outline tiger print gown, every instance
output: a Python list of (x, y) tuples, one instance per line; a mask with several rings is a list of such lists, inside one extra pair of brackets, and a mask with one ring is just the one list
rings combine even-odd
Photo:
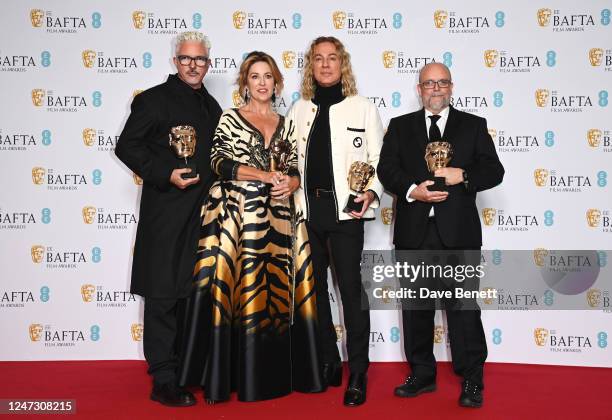
[[(201, 232), (194, 275), (194, 292), (187, 309), (186, 333), (180, 380), (182, 385), (197, 382), (203, 386), (206, 399), (221, 401), (229, 399), (231, 392), (236, 390), (240, 401), (257, 401), (283, 396), (294, 390), (302, 392), (319, 392), (324, 390), (320, 372), (317, 339), (316, 298), (310, 249), (302, 211), (295, 206), (294, 198), (272, 199), (267, 185), (258, 181), (239, 181), (235, 179), (238, 165), (246, 165), (269, 171), (269, 151), (265, 148), (263, 135), (234, 108), (223, 113), (215, 133), (211, 155), (211, 166), (221, 178), (212, 186), (203, 210)], [(291, 142), (290, 174), (298, 174), (293, 122), (281, 118), (272, 139)]]

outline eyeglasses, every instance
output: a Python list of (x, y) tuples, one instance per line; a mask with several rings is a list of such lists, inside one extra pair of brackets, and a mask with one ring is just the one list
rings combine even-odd
[(195, 57), (184, 55), (178, 55), (177, 58), (180, 64), (184, 66), (189, 66), (193, 62), (195, 62), (196, 66), (201, 67), (207, 66), (209, 63), (209, 57), (205, 56), (199, 56)]
[(419, 84), (424, 88), (427, 89), (433, 89), (437, 84), (438, 88), (449, 88), (452, 83), (452, 81), (447, 79), (441, 79), (436, 81), (432, 80), (427, 80)]

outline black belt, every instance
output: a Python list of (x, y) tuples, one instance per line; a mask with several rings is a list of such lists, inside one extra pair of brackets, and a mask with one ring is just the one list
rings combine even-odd
[(317, 198), (325, 196), (333, 196), (334, 192), (331, 190), (329, 190), (318, 188), (307, 189), (309, 195), (311, 195)]

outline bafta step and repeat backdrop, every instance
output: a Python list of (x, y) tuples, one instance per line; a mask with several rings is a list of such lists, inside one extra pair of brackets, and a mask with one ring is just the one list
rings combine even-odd
[[(308, 41), (319, 35), (334, 35), (348, 45), (360, 92), (377, 106), (386, 125), (390, 118), (420, 108), (415, 87), (418, 69), (428, 62), (442, 62), (451, 68), (455, 85), (453, 105), (488, 119), (489, 131), (507, 171), (503, 185), (479, 195), (484, 235), (484, 249), (496, 250), (496, 258), (502, 262), (505, 250), (608, 249), (612, 239), (610, 175), (612, 153), (609, 96), (612, 77), (612, 30), (610, 1), (474, 1), (402, 2), (313, 1), (294, 5), (289, 2), (204, 2), (192, 0), (172, 4), (164, 1), (60, 1), (12, 0), (3, 2), (0, 17), (0, 85), (4, 100), (0, 102), (0, 330), (1, 360), (142, 359), (142, 300), (128, 293), (132, 249), (136, 232), (141, 181), (116, 159), (113, 152), (134, 95), (165, 80), (172, 69), (172, 38), (182, 30), (201, 30), (212, 40), (212, 64), (204, 83), (225, 109), (239, 104), (234, 78), (244, 53), (257, 49), (274, 55), (286, 77), (285, 90), (277, 102), (278, 111), (284, 114), (298, 95)], [(527, 295), (500, 296), (508, 311), (483, 311), (490, 361), (571, 365), (612, 366), (610, 291), (595, 284), (588, 292), (593, 311), (534, 311), (553, 301), (553, 291), (545, 298)], [(395, 311), (372, 312), (371, 357), (374, 361), (402, 360), (400, 314)], [(366, 249), (390, 249), (393, 208), (392, 196), (384, 195), (376, 221), (367, 223)], [(440, 360), (450, 359), (446, 321), (440, 313), (436, 316), (435, 351)], [(344, 342), (344, 331), (336, 314), (339, 343)]]

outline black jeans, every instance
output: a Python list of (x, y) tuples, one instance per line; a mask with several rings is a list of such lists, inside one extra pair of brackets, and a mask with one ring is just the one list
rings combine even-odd
[(340, 292), (347, 337), (347, 347), (350, 373), (362, 373), (367, 371), (369, 363), (369, 347), (370, 325), (369, 310), (362, 310), (361, 301), (365, 294), (361, 280), (360, 264), (364, 238), (364, 223), (361, 219), (336, 222), (336, 211), (332, 195), (325, 195), (318, 197), (309, 194), (309, 219), (306, 224), (310, 240), (317, 295), (317, 303), (322, 359), (323, 363), (331, 363), (340, 360), (337, 344), (336, 331), (332, 320), (327, 278), (327, 271), (332, 259)]

